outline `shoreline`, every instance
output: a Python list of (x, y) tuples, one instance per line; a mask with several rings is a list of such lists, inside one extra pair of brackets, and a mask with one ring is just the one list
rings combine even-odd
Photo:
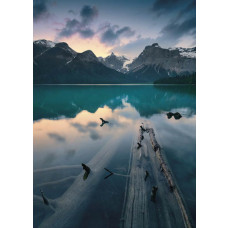
[(168, 85), (173, 86), (173, 85), (178, 86), (188, 86), (186, 85), (192, 86), (196, 86), (196, 84), (157, 84), (150, 83), (146, 84), (32, 84), (35, 86), (50, 86), (54, 85), (59, 86), (64, 86), (62, 85), (67, 86), (92, 86), (90, 85), (95, 86), (149, 86), (153, 85), (160, 86), (170, 86)]

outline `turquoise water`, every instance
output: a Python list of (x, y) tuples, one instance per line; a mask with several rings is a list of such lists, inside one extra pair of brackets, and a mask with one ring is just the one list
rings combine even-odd
[[(43, 190), (46, 197), (56, 203), (70, 189), (76, 177), (81, 174), (80, 164), (90, 162), (103, 150), (110, 150), (110, 157), (103, 157), (105, 166), (111, 170), (123, 175), (127, 174), (131, 147), (135, 144), (134, 137), (138, 130), (139, 126), (142, 122), (147, 126), (151, 126), (155, 129), (157, 139), (161, 146), (164, 155), (171, 169), (172, 173), (181, 193), (189, 213), (195, 224), (196, 174), (196, 93), (195, 86), (156, 86), (152, 85), (112, 86), (92, 86), (61, 85), (50, 86), (34, 86), (34, 196), (40, 196), (39, 189)], [(73, 228), (75, 223), (82, 227), (103, 227), (119, 227), (124, 196), (126, 177), (122, 176), (113, 176), (104, 180), (104, 178), (108, 173), (104, 170), (104, 176), (98, 180), (91, 190), (79, 214), (77, 213), (69, 223)], [(52, 213), (42, 206), (41, 201), (37, 198), (34, 202), (34, 227), (38, 227)], [(166, 115), (168, 111), (181, 113), (182, 118), (178, 120), (168, 119)], [(101, 127), (100, 117), (111, 122)]]

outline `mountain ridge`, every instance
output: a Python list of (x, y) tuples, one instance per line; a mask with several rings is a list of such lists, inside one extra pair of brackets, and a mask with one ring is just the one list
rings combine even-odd
[(42, 40), (37, 40), (33, 42), (34, 82), (34, 84), (74, 84), (72, 83), (79, 84), (85, 83), (86, 84), (99, 83), (104, 84), (109, 83), (113, 84), (128, 83), (152, 83), (157, 80), (164, 78), (185, 75), (189, 75), (195, 72), (195, 57), (196, 48), (168, 48), (170, 49), (161, 48), (158, 43), (146, 46), (139, 56), (134, 59), (131, 63), (127, 64), (130, 60), (124, 56), (117, 56), (112, 52), (108, 57), (98, 57), (90, 50), (79, 53), (74, 50), (65, 42), (56, 43), (48, 40)]
[(105, 65), (106, 66), (120, 72), (125, 73), (127, 72), (127, 67), (126, 69), (124, 65), (126, 61), (129, 61), (129, 59), (124, 56), (117, 56), (112, 52), (110, 55), (104, 58), (102, 57), (98, 57), (99, 61)]
[(101, 63), (99, 61), (93, 52), (90, 50), (80, 53), (76, 52), (72, 49), (64, 42), (58, 43), (53, 43), (52, 42), (50, 46), (50, 41), (45, 42), (42, 39), (42, 42), (33, 42), (34, 51), (33, 78), (34, 84), (76, 84), (83, 83), (87, 84), (94, 83), (118, 83), (127, 82), (122, 73), (116, 71), (107, 67)]

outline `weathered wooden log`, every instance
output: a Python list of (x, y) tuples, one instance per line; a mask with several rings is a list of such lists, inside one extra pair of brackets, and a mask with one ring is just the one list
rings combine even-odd
[[(157, 152), (159, 155), (160, 147), (155, 137), (154, 130), (148, 129), (143, 133), (147, 133), (151, 132), (153, 138), (152, 142), (148, 134), (144, 134), (144, 139), (141, 146), (138, 150), (134, 143), (132, 149), (132, 154), (129, 166), (129, 177), (126, 184), (126, 188), (123, 208), (120, 226), (122, 228), (136, 228), (140, 227), (144, 228), (157, 227), (183, 227), (190, 228), (190, 226), (186, 226), (183, 218), (182, 220), (182, 211), (177, 200), (177, 197), (167, 187), (166, 180), (168, 179), (164, 176), (164, 172), (169, 172), (162, 159), (157, 159)], [(159, 191), (153, 191), (151, 190), (153, 186), (157, 186)], [(159, 167), (165, 169), (163, 173), (159, 171)], [(138, 140), (142, 133), (140, 128), (139, 131)], [(169, 185), (174, 186), (173, 182), (169, 181)], [(147, 178), (149, 174), (150, 178)]]
[(155, 133), (152, 127), (146, 130), (149, 134), (153, 148), (156, 154), (156, 156), (160, 164), (161, 171), (162, 171), (168, 183), (170, 189), (174, 194), (175, 196), (181, 211), (182, 215), (185, 225), (186, 228), (190, 228), (192, 227), (185, 208), (181, 197), (179, 193), (177, 188), (175, 188), (175, 185), (170, 171), (165, 163), (165, 162), (162, 156), (161, 149), (161, 148), (157, 141), (155, 137)]

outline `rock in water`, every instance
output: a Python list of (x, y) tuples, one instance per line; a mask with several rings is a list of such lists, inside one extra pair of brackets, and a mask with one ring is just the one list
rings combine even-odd
[(179, 119), (183, 116), (178, 112), (177, 112), (173, 114), (173, 115), (175, 119)]

